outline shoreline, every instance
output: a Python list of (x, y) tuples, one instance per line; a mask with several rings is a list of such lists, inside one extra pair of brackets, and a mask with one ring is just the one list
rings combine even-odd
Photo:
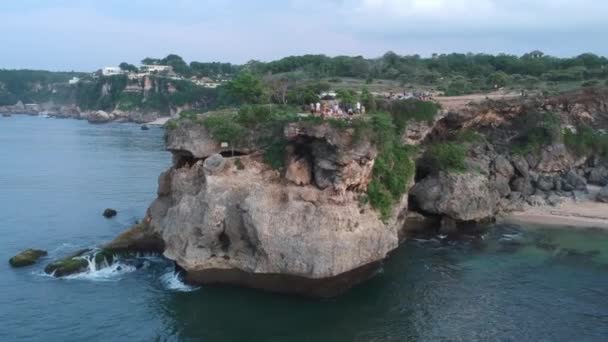
[(131, 123), (141, 125), (150, 125), (163, 127), (169, 120), (175, 118), (170, 116), (164, 117), (160, 117), (154, 120), (145, 122), (141, 122), (136, 120), (131, 120), (124, 118), (119, 118), (112, 120), (104, 122), (91, 122), (88, 118), (84, 117), (60, 113), (35, 113), (13, 112), (7, 111), (9, 112), (2, 111), (0, 114), (0, 118), (5, 114), (10, 115), (7, 117), (14, 116), (27, 116), (47, 118), (60, 119), (72, 119), (82, 121), (86, 121), (93, 125), (102, 124), (115, 122), (118, 123)]
[(593, 186), (589, 186), (589, 193), (582, 198), (576, 200), (570, 199), (555, 207), (550, 206), (528, 207), (522, 211), (513, 212), (498, 218), (497, 221), (503, 223), (536, 224), (550, 227), (554, 226), (568, 227), (582, 229), (601, 229), (608, 230), (608, 204), (595, 201), (596, 196), (600, 188)]

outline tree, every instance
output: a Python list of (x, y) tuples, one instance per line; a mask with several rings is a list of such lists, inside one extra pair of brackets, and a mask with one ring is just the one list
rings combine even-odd
[(500, 71), (494, 73), (490, 75), (488, 79), (489, 85), (493, 88), (500, 88), (504, 87), (508, 84), (509, 78), (509, 76), (504, 72)]
[(120, 69), (124, 71), (130, 72), (134, 72), (138, 71), (138, 68), (134, 65), (124, 62), (123, 62), (119, 64)]
[(353, 106), (356, 101), (355, 96), (355, 95), (352, 91), (345, 89), (340, 89), (336, 91), (337, 98), (340, 99), (342, 104), (345, 105), (349, 106)]
[(190, 73), (190, 68), (188, 64), (184, 61), (182, 57), (179, 56), (174, 54), (171, 54), (161, 60), (161, 63), (172, 67), (174, 72), (181, 75), (188, 76)]
[(264, 88), (260, 78), (248, 71), (243, 71), (237, 75), (237, 77), (226, 85), (226, 89), (229, 95), (241, 103), (254, 104), (261, 103), (264, 93)]

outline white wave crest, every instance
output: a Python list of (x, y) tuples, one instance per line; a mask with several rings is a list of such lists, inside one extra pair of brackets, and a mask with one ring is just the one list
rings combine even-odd
[(166, 289), (179, 292), (191, 292), (200, 289), (200, 287), (190, 286), (182, 281), (180, 273), (175, 272), (171, 269), (160, 277), (161, 282)]

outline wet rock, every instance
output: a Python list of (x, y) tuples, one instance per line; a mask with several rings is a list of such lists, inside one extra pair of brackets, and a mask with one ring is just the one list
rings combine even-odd
[(116, 216), (117, 215), (117, 211), (113, 209), (109, 208), (107, 209), (105, 209), (102, 215), (106, 218), (111, 218)]
[(597, 195), (596, 200), (599, 202), (608, 203), (608, 186), (607, 186), (603, 188), (602, 188)]
[(139, 128), (142, 130), (149, 130), (150, 129), (149, 126), (145, 125), (143, 125)]
[(104, 250), (105, 250), (112, 254), (119, 253), (142, 252), (162, 253), (165, 248), (164, 242), (157, 232), (145, 222), (149, 220), (144, 220), (146, 221), (135, 225), (121, 234), (108, 244), (104, 246)]
[(217, 173), (222, 171), (224, 169), (225, 165), (225, 160), (222, 155), (218, 154), (213, 154), (204, 161), (203, 166), (205, 170), (211, 174)]
[(74, 274), (81, 273), (87, 270), (89, 264), (84, 255), (91, 251), (88, 249), (84, 249), (73, 254), (65, 258), (55, 261), (48, 265), (44, 269), (45, 273), (50, 274), (56, 277), (62, 277)]
[(9, 263), (11, 266), (16, 268), (28, 266), (35, 264), (42, 256), (47, 256), (47, 252), (43, 250), (32, 249), (28, 249), (21, 252), (13, 257), (9, 259)]

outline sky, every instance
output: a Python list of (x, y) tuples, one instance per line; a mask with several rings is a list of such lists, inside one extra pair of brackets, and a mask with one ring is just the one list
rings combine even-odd
[(125, 61), (137, 65), (144, 57), (163, 57), (171, 53), (179, 54), (187, 61), (244, 63), (252, 59), (266, 61), (278, 59), (289, 55), (316, 54), (379, 57), (389, 50), (401, 54), (418, 54), (429, 57), (432, 53), (473, 52), (521, 54), (537, 49), (554, 56), (573, 56), (586, 52), (608, 55), (608, 1), (604, 0), (264, 0), (8, 0), (0, 2), (0, 68), (10, 69), (25, 68), (35, 69), (91, 71)]

